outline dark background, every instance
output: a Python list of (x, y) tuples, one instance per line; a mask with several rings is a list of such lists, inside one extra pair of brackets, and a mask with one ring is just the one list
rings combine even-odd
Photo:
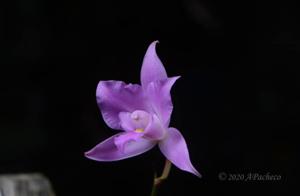
[[(0, 2), (0, 46), (1, 50), (0, 59), (1, 96), (0, 109), (0, 174), (8, 173), (41, 172), (49, 177), (58, 196), (73, 195), (149, 195), (154, 171), (160, 171), (163, 165), (164, 160), (157, 147), (141, 156), (109, 164), (87, 160), (82, 154), (99, 142), (115, 133), (106, 126), (101, 116), (95, 100), (95, 89), (99, 81), (112, 79), (138, 83), (142, 59), (148, 45), (155, 40), (160, 40), (157, 51), (170, 76), (182, 75), (172, 90), (174, 109), (171, 125), (178, 128), (184, 136), (188, 144), (192, 162), (204, 177), (201, 179), (173, 167), (169, 179), (161, 189), (161, 195), (213, 195), (217, 194), (252, 195), (261, 193), (289, 195), (296, 180), (296, 155), (296, 138), (292, 133), (299, 122), (299, 99), (296, 95), (299, 90), (299, 29), (298, 10), (296, 5), (286, 1), (268, 3), (263, 1), (210, 1), (206, 0), (158, 1), (87, 1), (21, 0)], [(262, 181), (247, 182), (219, 180), (218, 175), (221, 171), (230, 174), (268, 173), (282, 176), (280, 181)]]

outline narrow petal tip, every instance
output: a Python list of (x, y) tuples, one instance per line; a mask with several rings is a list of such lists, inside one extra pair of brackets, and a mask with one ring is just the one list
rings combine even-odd
[(156, 40), (152, 42), (151, 45), (154, 44), (160, 43), (159, 42), (159, 40)]
[(202, 178), (202, 176), (194, 167), (191, 163), (191, 161), (188, 167), (180, 168), (181, 169), (185, 171), (195, 175), (200, 178)]
[(95, 157), (96, 152), (94, 148), (89, 150), (85, 152), (84, 151), (84, 156), (87, 158), (95, 160), (94, 155)]
[(86, 158), (94, 160), (91, 152), (93, 150), (89, 150), (89, 151), (84, 152), (84, 155)]
[(194, 170), (192, 172), (193, 174), (200, 178), (202, 178), (202, 176), (194, 167)]
[(197, 170), (196, 170), (190, 160), (188, 149), (185, 140), (182, 135), (177, 129), (173, 128), (169, 128), (168, 137), (167, 137), (159, 143), (159, 147), (161, 151), (165, 156), (167, 159), (171, 161), (174, 165), (180, 169), (193, 174), (199, 177), (200, 179), (201, 175)]
[(141, 80), (142, 86), (146, 88), (149, 83), (155, 81), (165, 79), (167, 79), (167, 74), (165, 69), (161, 61), (157, 55), (156, 50), (156, 44), (159, 42), (156, 40), (150, 44), (147, 50), (143, 60), (141, 72)]

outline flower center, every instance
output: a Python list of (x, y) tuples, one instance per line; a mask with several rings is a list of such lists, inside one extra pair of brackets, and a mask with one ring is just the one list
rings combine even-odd
[(136, 121), (140, 120), (139, 119), (139, 116), (137, 112), (133, 112), (135, 113), (132, 113), (131, 118)]
[(140, 110), (135, 110), (137, 111), (132, 112), (130, 116), (132, 125), (132, 130), (137, 133), (141, 133), (144, 132), (145, 129), (149, 123), (151, 118), (150, 114), (144, 111)]
[(144, 132), (144, 129), (139, 128), (135, 130), (136, 133), (140, 133)]

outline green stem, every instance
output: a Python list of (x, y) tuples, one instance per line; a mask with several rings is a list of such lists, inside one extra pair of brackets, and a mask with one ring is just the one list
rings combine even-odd
[(170, 161), (167, 159), (166, 159), (164, 168), (161, 176), (159, 177), (158, 178), (155, 172), (154, 179), (154, 180), (152, 188), (151, 196), (156, 196), (157, 194), (157, 190), (159, 186), (163, 181), (167, 179), (170, 172), (171, 166), (172, 165)]

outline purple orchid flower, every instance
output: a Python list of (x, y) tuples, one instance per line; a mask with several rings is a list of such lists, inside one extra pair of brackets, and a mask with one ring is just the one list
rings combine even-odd
[(107, 81), (100, 81), (96, 91), (97, 102), (101, 111), (104, 120), (110, 128), (123, 131), (107, 139), (96, 146), (85, 154), (87, 158), (98, 161), (115, 161), (124, 159), (139, 155), (151, 149), (157, 144), (164, 156), (176, 166), (182, 170), (192, 173), (200, 177), (199, 173), (193, 166), (190, 160), (187, 146), (185, 140), (179, 131), (175, 128), (169, 127), (170, 119), (173, 107), (170, 92), (171, 88), (175, 82), (180, 76), (174, 77), (168, 77), (164, 67), (157, 55), (155, 49), (157, 41), (153, 41), (148, 48), (143, 61), (141, 72), (141, 85), (135, 84), (125, 84), (124, 82), (111, 80)]

